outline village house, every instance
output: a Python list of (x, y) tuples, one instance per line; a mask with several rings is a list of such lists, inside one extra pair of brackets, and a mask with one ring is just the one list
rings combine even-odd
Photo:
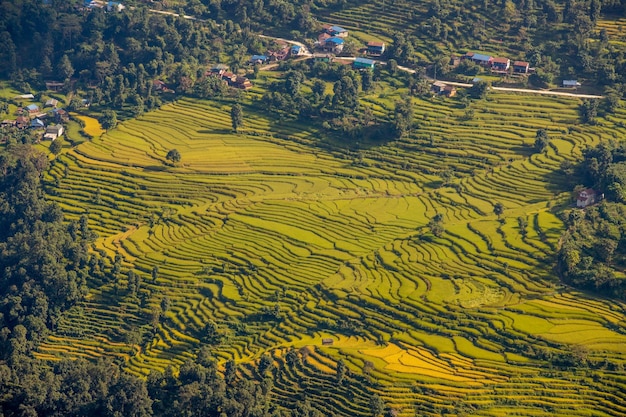
[(234, 81), (232, 82), (232, 86), (236, 88), (241, 89), (247, 90), (253, 87), (252, 83), (250, 82), (248, 78), (240, 76), (236, 76)]
[(334, 25), (325, 25), (324, 27), (324, 31), (333, 37), (339, 37), (344, 38), (348, 36), (348, 31), (345, 29), (341, 27)]
[(333, 37), (326, 39), (326, 40), (322, 47), (323, 50), (337, 54), (342, 52), (343, 50), (344, 44), (344, 40), (338, 37)]
[(291, 56), (298, 56), (304, 53), (304, 51), (302, 47), (298, 45), (293, 45), (291, 48), (290, 52)]
[(367, 43), (367, 53), (368, 55), (379, 56), (383, 54), (385, 50), (385, 43), (380, 41), (371, 41)]
[(56, 108), (56, 107), (58, 104), (58, 100), (52, 98), (48, 100), (47, 100), (45, 104), (44, 103), (44, 108), (47, 107), (51, 107)]
[(453, 97), (455, 96), (457, 92), (456, 87), (448, 85), (440, 81), (435, 81), (432, 86), (431, 89), (435, 94), (442, 95), (446, 97)]
[(322, 32), (318, 37), (318, 39), (316, 43), (316, 46), (320, 46), (320, 47), (324, 45), (327, 39), (331, 38), (332, 36), (325, 32)]
[(54, 119), (57, 123), (64, 122), (68, 122), (69, 120), (69, 115), (67, 111), (63, 109), (60, 109), (56, 108), (52, 110), (52, 114)]
[(49, 126), (46, 130), (44, 137), (43, 135), (44, 140), (49, 140), (54, 141), (64, 133), (64, 129), (62, 125), (58, 124), (54, 126)]
[(529, 71), (529, 63), (524, 61), (514, 61), (513, 66), (513, 72), (516, 73), (523, 74), (527, 74)]
[(484, 54), (477, 53), (471, 52), (469, 52), (464, 55), (463, 59), (469, 59), (475, 63), (485, 67), (491, 66), (491, 63), (493, 59), (491, 56)]
[(236, 76), (234, 73), (226, 71), (221, 74), (221, 79), (230, 85), (236, 80)]
[(590, 188), (583, 190), (578, 193), (577, 201), (576, 205), (580, 208), (584, 208), (590, 205), (595, 203), (597, 200), (597, 194), (595, 190)]
[(3, 120), (0, 124), (0, 127), (5, 128), (11, 127), (15, 127), (16, 125), (16, 120), (12, 120), (6, 119), (7, 120)]
[(24, 116), (19, 116), (16, 118), (15, 125), (18, 129), (25, 129), (30, 126), (30, 120), (28, 117)]
[(41, 119), (37, 118), (35, 119), (33, 119), (30, 126), (35, 129), (40, 129), (45, 127), (45, 124)]
[(56, 92), (60, 91), (63, 88), (64, 84), (64, 83), (56, 81), (47, 81), (46, 83), (45, 81), (46, 89), (48, 90)]
[(253, 65), (258, 64), (264, 64), (267, 62), (269, 58), (265, 55), (254, 55), (250, 58), (249, 63)]
[(353, 63), (353, 68), (356, 69), (365, 69), (370, 70), (374, 69), (375, 65), (375, 61), (371, 59), (363, 58), (355, 58), (354, 62)]
[(497, 71), (502, 71), (500, 72), (508, 71), (508, 70), (510, 66), (510, 60), (507, 58), (498, 57), (496, 58), (492, 58), (491, 62), (491, 66), (492, 70)]
[(28, 114), (37, 114), (40, 112), (40, 108), (36, 104), (32, 104), (25, 107), (28, 112)]
[(228, 71), (229, 67), (227, 65), (223, 64), (217, 64), (211, 68), (205, 75), (221, 76), (224, 72)]
[(284, 60), (288, 57), (290, 52), (290, 48), (287, 44), (283, 44), (280, 48), (279, 50), (275, 51), (268, 50), (266, 54), (267, 60), (271, 62)]

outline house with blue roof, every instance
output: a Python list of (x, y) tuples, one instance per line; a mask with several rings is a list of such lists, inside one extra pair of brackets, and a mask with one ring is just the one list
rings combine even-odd
[(301, 46), (297, 45), (293, 45), (290, 50), (290, 54), (293, 56), (297, 56), (301, 54), (303, 52), (303, 48)]
[(35, 104), (33, 104), (26, 106), (26, 110), (30, 113), (28, 114), (35, 114), (40, 112), (40, 110), (39, 106)]
[(323, 46), (323, 50), (335, 53), (340, 53), (343, 49), (345, 41), (342, 38), (338, 37), (333, 37), (326, 39)]
[(255, 64), (263, 64), (267, 62), (268, 61), (268, 57), (265, 55), (253, 55), (250, 59), (250, 61), (249, 62), (254, 65)]
[(354, 62), (353, 63), (353, 68), (356, 69), (365, 69), (370, 70), (374, 69), (375, 63), (375, 61), (371, 59), (363, 58), (355, 58)]
[(484, 66), (491, 66), (491, 63), (493, 59), (491, 56), (485, 54), (470, 52), (469, 52), (464, 55), (463, 59), (469, 59), (478, 64)]

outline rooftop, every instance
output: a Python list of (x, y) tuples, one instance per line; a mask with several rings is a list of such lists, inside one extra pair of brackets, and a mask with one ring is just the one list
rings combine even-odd
[(342, 44), (345, 42), (344, 39), (337, 37), (333, 37), (326, 39), (326, 43)]

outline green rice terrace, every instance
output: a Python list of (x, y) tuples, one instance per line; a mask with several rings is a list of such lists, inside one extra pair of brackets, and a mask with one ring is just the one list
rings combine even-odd
[[(255, 99), (243, 103), (245, 124), (238, 134), (231, 133), (230, 103), (183, 99), (127, 122), (56, 157), (47, 176), (49, 198), (59, 203), (69, 219), (88, 213), (90, 225), (99, 235), (96, 245), (116, 266), (117, 278), (109, 282), (92, 282), (88, 299), (63, 317), (55, 333), (37, 349), (41, 359), (117, 357), (129, 372), (143, 376), (190, 359), (201, 345), (208, 343), (221, 363), (234, 358), (242, 372), (259, 379), (259, 359), (272, 357), (273, 396), (285, 406), (305, 396), (314, 406), (339, 416), (368, 416), (370, 395), (376, 393), (401, 416), (511, 416), (626, 416), (626, 315), (623, 303), (594, 297), (563, 287), (551, 269), (564, 225), (556, 214), (571, 204), (571, 190), (558, 170), (563, 161), (578, 161), (585, 146), (626, 135), (624, 109), (595, 126), (579, 125), (578, 99), (492, 92), (469, 119), (457, 100), (413, 99), (416, 128), (408, 137), (348, 152), (318, 145), (323, 133), (300, 121), (279, 121), (269, 117)], [(363, 102), (376, 113), (386, 114), (396, 97), (371, 94)], [(546, 153), (535, 153), (533, 146), (537, 129), (546, 129), (553, 138)], [(177, 149), (183, 158), (175, 165), (165, 159), (170, 149)], [(439, 218), (443, 231), (432, 233), (432, 219)], [(505, 207), (500, 217), (493, 213), (497, 202)]]

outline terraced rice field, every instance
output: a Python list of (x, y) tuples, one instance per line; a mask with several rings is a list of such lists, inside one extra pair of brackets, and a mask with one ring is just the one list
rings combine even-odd
[[(417, 129), (408, 137), (352, 154), (317, 147), (320, 132), (296, 122), (278, 122), (263, 114), (257, 101), (244, 105), (245, 127), (241, 134), (230, 133), (229, 104), (183, 99), (118, 127), (57, 157), (47, 175), (51, 198), (60, 204), (70, 218), (88, 213), (91, 226), (100, 235), (95, 246), (111, 259), (122, 257), (122, 272), (110, 282), (93, 282), (89, 298), (60, 321), (57, 332), (38, 349), (41, 359), (112, 356), (124, 362), (127, 371), (141, 375), (184, 362), (203, 343), (205, 322), (213, 320), (224, 338), (212, 349), (219, 360), (236, 359), (242, 372), (256, 378), (255, 361), (264, 353), (271, 353), (276, 363), (274, 394), (286, 407), (303, 396), (339, 416), (366, 416), (370, 394), (376, 392), (402, 416), (481, 415), (569, 416), (574, 415), (617, 416), (626, 414), (626, 380), (624, 376), (626, 322), (623, 304), (597, 299), (560, 287), (550, 268), (562, 227), (554, 208), (570, 199), (557, 170), (564, 160), (576, 160), (585, 146), (626, 133), (609, 119), (594, 128), (576, 124), (578, 100), (493, 93), (469, 121), (463, 118), (464, 110), (453, 100), (414, 100)], [(553, 139), (546, 154), (533, 154), (532, 144), (538, 128), (546, 128)], [(142, 276), (141, 288), (136, 296), (126, 290), (129, 269)], [(426, 225), (437, 214), (442, 214), (445, 232), (437, 238)], [(335, 368), (342, 358), (350, 371), (343, 384), (336, 383)], [(167, 165), (164, 155), (175, 147), (183, 155), (180, 165)], [(382, 115), (387, 104), (372, 94), (364, 102)], [(450, 169), (456, 176), (448, 186), (442, 186), (441, 174)], [(586, 363), (577, 368), (558, 360), (582, 357)], [(501, 221), (492, 212), (496, 201), (506, 206)], [(529, 225), (524, 236), (519, 229), (517, 217), (524, 217)], [(626, 118), (624, 110), (614, 120)]]

